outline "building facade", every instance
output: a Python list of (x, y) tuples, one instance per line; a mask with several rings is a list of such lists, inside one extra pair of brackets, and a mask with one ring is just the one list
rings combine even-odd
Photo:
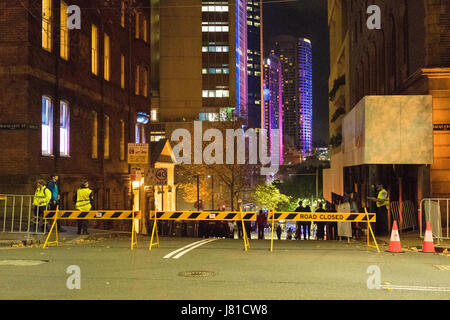
[[(449, 159), (450, 134), (448, 128), (450, 117), (450, 65), (449, 44), (450, 26), (449, 22), (450, 8), (448, 1), (409, 0), (401, 1), (351, 1), (329, 0), (330, 51), (330, 118), (331, 168), (330, 183), (334, 193), (339, 194), (358, 191), (362, 196), (363, 203), (369, 206), (364, 197), (373, 195), (372, 184), (382, 183), (387, 186), (393, 202), (397, 202), (398, 209), (393, 209), (401, 212), (402, 202), (411, 201), (416, 211), (420, 204), (421, 199), (429, 197), (444, 198), (450, 196), (450, 163)], [(431, 152), (431, 164), (426, 161), (421, 164), (398, 163), (372, 164), (353, 166), (344, 166), (342, 138), (345, 130), (341, 124), (349, 119), (349, 114), (363, 99), (375, 101), (376, 96), (405, 96), (404, 100), (411, 96), (430, 96), (432, 100), (432, 142), (423, 148)], [(370, 3), (380, 7), (381, 29), (369, 29), (366, 24), (368, 18), (367, 7)], [(381, 132), (378, 142), (387, 146), (393, 144), (391, 140), (383, 141)], [(410, 114), (403, 112), (398, 120), (404, 121)], [(411, 104), (409, 113), (413, 114), (417, 109), (415, 104)], [(423, 154), (417, 154), (415, 158), (422, 158)], [(423, 121), (429, 116), (423, 113)], [(380, 123), (380, 129), (386, 124)], [(410, 139), (415, 138), (413, 133)]]
[(273, 130), (279, 130), (279, 139), (278, 143), (279, 149), (279, 156), (280, 164), (283, 164), (283, 145), (282, 141), (283, 137), (283, 130), (282, 126), (283, 122), (282, 95), (282, 67), (279, 58), (274, 55), (269, 55), (264, 65), (264, 92), (264, 108), (263, 112), (264, 116), (262, 129), (267, 130), (269, 139), (268, 140), (269, 145), (267, 150), (272, 150), (271, 146), (273, 142), (270, 135)]
[[(73, 209), (72, 196), (83, 179), (88, 179), (93, 190), (96, 209), (122, 209), (131, 207), (132, 196), (126, 145), (130, 142), (145, 142), (148, 129), (150, 103), (149, 92), (150, 34), (149, 25), (150, 12), (144, 1), (138, 1), (131, 7), (127, 1), (75, 0), (69, 3), (57, 0), (43, 0), (24, 3), (20, 1), (8, 1), (5, 9), (8, 13), (0, 16), (0, 81), (5, 90), (0, 99), (0, 138), (0, 193), (12, 194), (33, 194), (37, 179), (48, 179), (50, 174), (57, 174), (60, 178), (60, 208)], [(67, 11), (68, 4), (80, 6), (81, 10), (81, 28), (72, 30), (67, 27), (68, 16)]]

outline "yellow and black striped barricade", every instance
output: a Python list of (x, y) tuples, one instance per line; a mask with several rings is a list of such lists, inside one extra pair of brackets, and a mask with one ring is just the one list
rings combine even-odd
[[(274, 225), (275, 221), (294, 221), (329, 222), (367, 222), (367, 248), (372, 247), (377, 249), (378, 253), (380, 252), (377, 242), (372, 230), (370, 223), (376, 222), (376, 213), (368, 213), (366, 207), (364, 213), (350, 213), (328, 212), (269, 212), (268, 221), (272, 221), (272, 233), (271, 246), (270, 251), (273, 251), (273, 235)], [(370, 245), (370, 234), (374, 241), (375, 245)]]
[[(141, 219), (141, 215), (140, 211), (130, 210), (97, 210), (82, 212), (84, 211), (72, 210), (58, 210), (58, 207), (57, 210), (48, 210), (44, 211), (44, 219), (53, 219), (53, 223), (50, 229), (44, 244), (43, 247), (44, 248), (49, 244), (56, 244), (58, 247), (58, 241), (57, 220), (77, 220), (81, 219), (96, 220), (132, 220), (131, 248), (132, 251), (135, 245), (137, 246), (137, 234), (134, 223), (135, 219)], [(54, 229), (55, 231), (56, 240), (52, 242), (49, 242), (50, 235), (51, 235)]]
[[(245, 228), (244, 221), (256, 221), (257, 212), (228, 211), (150, 211), (150, 220), (154, 220), (149, 248), (150, 251), (154, 245), (155, 246), (159, 247), (159, 240), (157, 226), (157, 220), (193, 221), (239, 221), (242, 223), (244, 246), (246, 252), (250, 245)], [(153, 241), (156, 236), (156, 242)]]

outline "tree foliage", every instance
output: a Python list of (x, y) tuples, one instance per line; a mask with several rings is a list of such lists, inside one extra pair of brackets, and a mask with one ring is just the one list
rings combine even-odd
[(280, 206), (282, 204), (291, 202), (291, 197), (284, 195), (280, 191), (276, 186), (272, 185), (261, 184), (256, 187), (254, 194), (254, 201), (261, 207), (271, 210)]

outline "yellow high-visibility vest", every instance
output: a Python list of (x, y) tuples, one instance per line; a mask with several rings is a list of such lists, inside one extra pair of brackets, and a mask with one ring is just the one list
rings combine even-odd
[(77, 194), (76, 209), (82, 211), (90, 211), (91, 209), (90, 196), (92, 192), (92, 190), (88, 188), (81, 188), (77, 190)]
[(383, 199), (384, 197), (384, 201), (380, 203), (379, 202), (375, 203), (377, 204), (377, 207), (386, 206), (388, 209), (389, 207), (389, 196), (386, 190), (383, 188), (378, 194), (377, 198), (379, 199)]
[(48, 205), (51, 199), (52, 195), (50, 190), (44, 186), (37, 188), (35, 192), (33, 201), (33, 205), (40, 207), (44, 207)]

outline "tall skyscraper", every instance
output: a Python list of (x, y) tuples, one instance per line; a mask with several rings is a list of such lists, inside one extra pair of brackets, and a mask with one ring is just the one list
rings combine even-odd
[(264, 87), (263, 91), (264, 97), (264, 104), (262, 113), (264, 116), (262, 128), (267, 130), (269, 141), (269, 150), (271, 150), (271, 145), (273, 142), (270, 134), (273, 129), (279, 129), (279, 154), (280, 164), (282, 163), (283, 153), (283, 145), (282, 141), (283, 133), (282, 122), (283, 124), (282, 99), (282, 66), (278, 57), (271, 54), (265, 62), (264, 66), (263, 83)]
[(303, 38), (297, 38), (285, 35), (276, 37), (271, 52), (279, 57), (282, 67), (283, 89), (283, 143), (302, 151), (303, 155), (307, 155), (311, 153), (312, 149), (312, 52), (312, 48), (310, 40)]
[(159, 41), (160, 65), (159, 73), (160, 78), (159, 121), (190, 121), (194, 120), (215, 121), (224, 121), (239, 117), (247, 120), (248, 110), (247, 93), (247, 0), (188, 0), (181, 2), (173, 0), (161, 0), (159, 25), (160, 29)]
[(248, 80), (248, 126), (252, 128), (259, 128), (261, 125), (261, 48), (261, 34), (262, 26), (261, 22), (262, 12), (260, 0), (247, 0), (247, 58)]

